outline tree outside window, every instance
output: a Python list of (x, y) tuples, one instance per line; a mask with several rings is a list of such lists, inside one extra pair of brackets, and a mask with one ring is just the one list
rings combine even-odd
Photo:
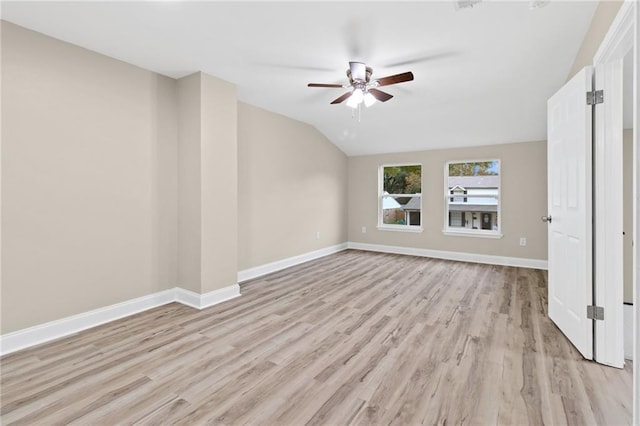
[(422, 223), (422, 201), (421, 194), (422, 182), (422, 165), (410, 164), (412, 165), (383, 165), (380, 169), (379, 202), (379, 227), (394, 229), (411, 229), (420, 228)]

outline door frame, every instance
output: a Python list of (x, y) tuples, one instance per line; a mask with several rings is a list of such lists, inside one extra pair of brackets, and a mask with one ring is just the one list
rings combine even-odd
[[(633, 106), (634, 110), (633, 115), (634, 124), (633, 137), (634, 176), (633, 191), (634, 200), (633, 205), (634, 231), (633, 235), (635, 241), (640, 241), (640, 219), (638, 215), (638, 206), (637, 202), (640, 185), (640, 128), (640, 83), (638, 75), (640, 74), (640, 7), (636, 2), (634, 5), (635, 10), (634, 19), (635, 23), (634, 38), (634, 83)], [(634, 243), (634, 251), (633, 256), (634, 262), (633, 269), (634, 331), (634, 345), (633, 356), (636, 361), (636, 367), (633, 372), (634, 375), (633, 380), (633, 422), (640, 425), (640, 368), (637, 367), (640, 356), (640, 274), (638, 270), (640, 266), (640, 251)]]
[[(640, 242), (640, 215), (638, 197), (640, 189), (640, 146), (638, 142), (639, 107), (640, 91), (638, 80), (639, 33), (637, 24), (640, 20), (640, 8), (635, 0), (625, 0), (593, 59), (596, 77), (596, 90), (603, 89), (605, 102), (595, 107), (594, 160), (594, 237), (595, 241), (594, 264), (594, 296), (596, 305), (605, 307), (605, 321), (595, 321), (595, 358), (598, 362), (622, 368), (624, 361), (622, 325), (623, 306), (622, 285), (605, 285), (609, 282), (622, 282), (622, 256), (623, 252), (622, 231), (623, 206), (622, 201), (622, 109), (617, 107), (623, 103), (607, 103), (607, 99), (616, 99), (622, 96), (622, 76), (621, 65), (624, 57), (630, 50), (634, 51), (634, 86), (633, 179), (633, 214), (634, 220), (633, 241)], [(640, 252), (634, 242), (633, 252), (634, 320), (634, 360), (637, 364), (640, 354), (640, 270)], [(636, 367), (634, 371), (634, 424), (640, 424), (640, 368)]]
[(624, 367), (623, 324), (623, 285), (606, 285), (606, 283), (623, 283), (623, 202), (622, 147), (623, 143), (622, 126), (622, 65), (624, 57), (633, 49), (634, 25), (633, 2), (624, 2), (594, 57), (595, 90), (604, 90), (605, 102), (595, 105), (594, 126), (594, 277), (594, 304), (603, 307), (605, 312), (604, 320), (594, 322), (595, 344), (594, 358), (597, 362), (620, 368)]

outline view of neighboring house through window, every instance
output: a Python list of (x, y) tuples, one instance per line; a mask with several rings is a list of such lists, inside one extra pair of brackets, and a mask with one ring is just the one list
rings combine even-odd
[(454, 162), (447, 163), (445, 169), (445, 190), (446, 204), (445, 231), (460, 232), (467, 232), (481, 234), (499, 234), (500, 164), (499, 160), (491, 160), (489, 161)]
[(380, 167), (379, 198), (379, 227), (389, 229), (410, 230), (421, 229), (422, 219), (422, 205), (421, 190), (422, 180), (421, 173), (422, 169), (421, 165), (384, 165)]

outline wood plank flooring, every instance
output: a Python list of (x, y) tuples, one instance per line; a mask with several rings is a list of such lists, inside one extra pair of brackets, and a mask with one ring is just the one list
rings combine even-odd
[(1, 398), (0, 420), (2, 424), (247, 424), (273, 425), (360, 424), (502, 424), (507, 425), (576, 424), (631, 424), (631, 365), (619, 370), (584, 361), (546, 316), (546, 273), (542, 271), (348, 250), (242, 284), (242, 297), (201, 311), (174, 303), (36, 347), (0, 358)]

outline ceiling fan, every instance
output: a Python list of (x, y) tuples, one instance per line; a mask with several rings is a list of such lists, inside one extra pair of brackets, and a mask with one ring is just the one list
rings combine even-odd
[(349, 62), (349, 68), (346, 73), (350, 83), (344, 85), (338, 84), (309, 83), (307, 87), (336, 88), (345, 88), (350, 90), (331, 102), (331, 104), (339, 104), (346, 100), (349, 107), (356, 108), (363, 102), (367, 108), (377, 101), (386, 102), (394, 96), (376, 88), (414, 80), (413, 72), (407, 72), (393, 75), (377, 79), (371, 80), (372, 68), (361, 62)]

